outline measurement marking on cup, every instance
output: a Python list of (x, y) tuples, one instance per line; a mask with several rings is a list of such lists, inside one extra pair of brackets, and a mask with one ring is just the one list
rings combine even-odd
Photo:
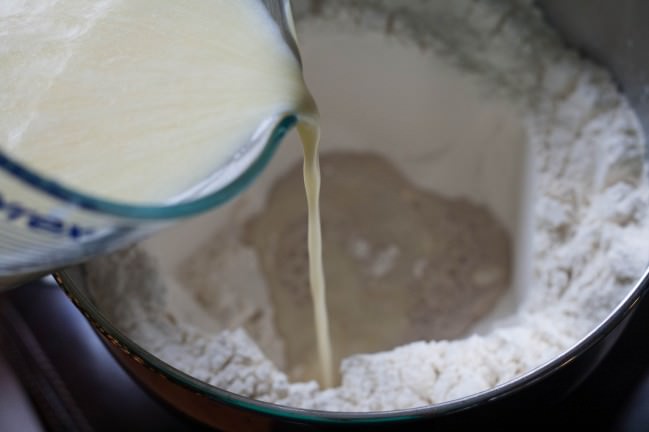
[(62, 219), (40, 213), (30, 209), (15, 201), (7, 201), (0, 192), (0, 218), (9, 222), (24, 223), (25, 227), (33, 231), (45, 232), (59, 236), (76, 240), (93, 233), (92, 228), (85, 228), (73, 223), (67, 223)]

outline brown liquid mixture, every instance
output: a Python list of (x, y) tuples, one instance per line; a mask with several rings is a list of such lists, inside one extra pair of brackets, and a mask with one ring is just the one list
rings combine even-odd
[[(452, 199), (414, 187), (386, 158), (370, 153), (335, 152), (322, 154), (320, 159), (323, 187), (320, 199), (323, 230), (323, 258), (326, 263), (327, 301), (333, 346), (333, 364), (352, 354), (382, 351), (415, 340), (448, 339), (460, 337), (493, 307), (509, 284), (511, 258), (510, 239), (503, 227), (485, 208), (460, 199)], [(286, 370), (294, 381), (320, 377), (309, 280), (309, 255), (307, 247), (307, 212), (302, 185), (303, 170), (297, 165), (275, 183), (261, 212), (249, 221), (245, 235), (247, 242), (256, 249), (261, 267), (271, 291), (277, 328), (286, 345)]]

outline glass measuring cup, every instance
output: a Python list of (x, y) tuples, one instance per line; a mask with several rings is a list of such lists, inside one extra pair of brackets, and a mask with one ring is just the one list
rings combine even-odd
[(277, 120), (236, 155), (210, 178), (187, 193), (176, 202), (165, 205), (133, 205), (105, 200), (70, 189), (38, 174), (0, 152), (0, 287), (7, 286), (34, 275), (75, 263), (81, 262), (95, 255), (108, 252), (135, 242), (175, 221), (203, 212), (224, 203), (242, 191), (260, 172), (268, 162), (287, 131), (297, 123), (297, 117), (291, 113)]
[[(51, 270), (83, 261), (97, 254), (106, 253), (134, 242), (176, 221), (215, 207), (235, 196), (253, 180), (266, 164), (284, 135), (298, 121), (294, 114), (286, 112), (264, 120), (251, 134), (247, 143), (240, 147), (220, 166), (215, 166), (212, 174), (182, 194), (167, 202), (150, 204), (136, 204), (107, 200), (72, 188), (40, 174), (0, 150), (0, 288)], [(289, 0), (259, 0), (277, 24), (286, 43), (299, 61)]]

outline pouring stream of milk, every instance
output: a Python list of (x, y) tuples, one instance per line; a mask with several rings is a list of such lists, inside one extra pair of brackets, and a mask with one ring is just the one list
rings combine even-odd
[(327, 387), (333, 386), (334, 378), (331, 343), (329, 331), (327, 307), (326, 302), (326, 290), (322, 254), (322, 240), (319, 205), (320, 185), (320, 174), (318, 152), (319, 136), (320, 132), (317, 126), (303, 123), (297, 126), (304, 149), (304, 180), (306, 192), (308, 209), (308, 241), (309, 263), (309, 275), (314, 312), (318, 352), (321, 369), (322, 383)]
[[(46, 0), (36, 5), (17, 0), (5, 0), (0, 10), (0, 151), (38, 174), (84, 194), (118, 202), (136, 204), (167, 203), (208, 177), (252, 140), (266, 120), (291, 113), (317, 123), (317, 111), (303, 80), (301, 67), (263, 3), (257, 0), (188, 0), (181, 2), (166, 0), (102, 0), (90, 3), (84, 0)], [(308, 198), (310, 274), (322, 371), (321, 382), (328, 387), (334, 382), (327, 322), (318, 202), (319, 188), (317, 125), (303, 123), (298, 127), (304, 144), (304, 178)], [(1, 196), (11, 197), (19, 192), (0, 184)]]

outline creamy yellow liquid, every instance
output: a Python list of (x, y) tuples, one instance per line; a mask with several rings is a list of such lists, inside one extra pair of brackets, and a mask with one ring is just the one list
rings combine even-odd
[(321, 370), (321, 381), (324, 386), (331, 387), (334, 383), (333, 360), (326, 302), (326, 289), (322, 256), (322, 241), (319, 202), (320, 190), (320, 174), (318, 153), (319, 135), (319, 127), (303, 123), (298, 126), (298, 131), (303, 144), (304, 152), (304, 180), (306, 192), (308, 209), (308, 240), (309, 262), (309, 276), (314, 312), (318, 353)]
[[(0, 12), (0, 150), (38, 173), (76, 190), (102, 198), (131, 203), (167, 202), (207, 178), (264, 128), (267, 120), (295, 112), (313, 124), (302, 123), (298, 128), (304, 145), (304, 178), (308, 202), (310, 274), (323, 386), (333, 386), (333, 371), (325, 297), (319, 212), (319, 187), (317, 110), (303, 81), (301, 66), (282, 38), (281, 33), (263, 5), (257, 0), (58, 0), (42, 0), (36, 7), (17, 0), (4, 0)], [(0, 191), (12, 196), (11, 185), (0, 185)]]
[(123, 202), (166, 202), (203, 181), (229, 160), (261, 130), (268, 129), (267, 120), (303, 109), (310, 99), (303, 82), (301, 67), (263, 4), (257, 0), (96, 0), (42, 0), (35, 3), (16, 0), (3, 0), (0, 9), (0, 150), (37, 172), (72, 188), (92, 195)]

